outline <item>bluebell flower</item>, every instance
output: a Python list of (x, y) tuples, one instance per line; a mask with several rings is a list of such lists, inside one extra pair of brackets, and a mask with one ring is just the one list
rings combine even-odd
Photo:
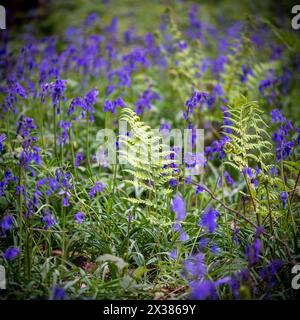
[(174, 260), (178, 259), (177, 258), (177, 252), (176, 248), (175, 248), (171, 250), (169, 254), (170, 258)]
[(245, 66), (242, 66), (242, 75), (240, 76), (240, 80), (243, 84), (244, 83), (248, 81), (248, 77), (249, 75), (254, 76), (254, 75), (253, 71), (251, 67), (247, 65), (243, 65)]
[(73, 99), (70, 106), (68, 110), (68, 114), (69, 116), (73, 114), (75, 110), (76, 106), (77, 107), (81, 109), (81, 116), (84, 120), (87, 116), (89, 116), (89, 120), (90, 122), (94, 122), (94, 115), (93, 117), (94, 111), (95, 113), (94, 106), (95, 106), (98, 94), (99, 93), (97, 89), (94, 88), (85, 94), (84, 98), (80, 97), (77, 97)]
[(200, 239), (199, 243), (199, 247), (202, 252), (206, 247), (207, 247), (209, 239), (205, 237), (204, 237)]
[(170, 187), (174, 188), (176, 185), (177, 187), (178, 181), (176, 178), (173, 178), (169, 180), (169, 183)]
[(65, 289), (62, 288), (56, 285), (53, 289), (52, 296), (54, 301), (55, 300), (63, 300), (67, 299), (67, 297)]
[(6, 232), (11, 231), (14, 225), (14, 219), (12, 215), (7, 214), (7, 215), (4, 216), (1, 221), (2, 236), (5, 237), (6, 237)]
[(192, 281), (189, 285), (191, 290), (190, 295), (191, 299), (200, 300), (212, 299), (213, 300), (217, 299), (217, 294), (215, 285), (213, 281), (209, 280), (204, 280), (199, 282), (195, 281)]
[(216, 229), (217, 225), (217, 217), (221, 215), (219, 213), (218, 211), (214, 209), (209, 207), (203, 212), (199, 226), (203, 227), (207, 229), (209, 233), (214, 233)]
[(224, 176), (228, 185), (232, 186), (234, 185), (234, 181), (228, 172), (229, 171), (224, 171)]
[(7, 261), (11, 261), (15, 259), (19, 254), (20, 253), (20, 249), (17, 247), (9, 247), (9, 248), (5, 250), (4, 255), (4, 256)]
[(284, 264), (283, 261), (277, 259), (272, 261), (267, 265), (268, 266), (263, 267), (259, 273), (259, 275), (262, 280), (267, 282), (267, 286), (268, 288), (272, 288), (276, 283), (276, 277), (277, 277), (280, 270)]
[(61, 144), (66, 145), (66, 144), (69, 139), (69, 134), (68, 132), (72, 125), (71, 123), (63, 120), (61, 120), (59, 124), (59, 128), (63, 129), (62, 130), (62, 134), (58, 136), (58, 144)]
[(173, 198), (172, 205), (172, 210), (176, 213), (176, 217), (178, 221), (183, 221), (185, 218), (186, 212), (185, 203), (183, 198), (181, 194), (179, 193)]
[(255, 264), (259, 261), (260, 257), (259, 257), (261, 249), (261, 240), (258, 238), (257, 237), (251, 245), (247, 245), (245, 252), (247, 260), (248, 260), (249, 266), (251, 266)]
[(79, 211), (74, 215), (74, 219), (80, 224), (82, 224), (82, 223), (85, 219), (86, 217), (84, 213), (80, 211)]
[(66, 97), (65, 97), (64, 93), (66, 89), (66, 80), (56, 79), (55, 83), (53, 87), (52, 95), (51, 96), (53, 105), (56, 109), (57, 114), (61, 113), (60, 112), (60, 108), (58, 106), (60, 101), (66, 101)]
[(82, 153), (76, 153), (75, 160), (75, 165), (74, 163), (75, 167), (78, 167), (79, 166), (81, 161), (83, 160), (83, 156)]
[(203, 253), (199, 251), (196, 255), (188, 257), (185, 262), (185, 272), (187, 272), (187, 277), (191, 277), (194, 281), (195, 280), (199, 281), (203, 279), (207, 272), (207, 269), (205, 263), (205, 258)]
[(199, 184), (196, 188), (196, 190), (195, 194), (198, 195), (198, 194), (203, 192), (204, 190), (205, 189), (201, 186)]
[(286, 120), (282, 115), (280, 110), (276, 108), (271, 111), (272, 121), (274, 123), (279, 122), (281, 123), (285, 121)]
[(51, 211), (50, 210), (46, 210), (43, 215), (42, 220), (42, 221), (44, 224), (44, 229), (47, 229), (45, 230), (52, 228), (56, 223), (56, 221)]
[(97, 181), (92, 188), (89, 193), (90, 197), (93, 198), (95, 197), (96, 193), (103, 192), (104, 189), (106, 185), (103, 182)]
[(3, 151), (4, 147), (4, 141), (6, 140), (6, 136), (4, 132), (2, 135), (1, 133), (0, 140), (0, 152)]
[(287, 198), (288, 197), (286, 192), (284, 191), (282, 191), (280, 195), (281, 200), (283, 204), (283, 207), (286, 208)]
[(141, 115), (143, 111), (143, 109), (148, 109), (149, 111), (152, 107), (152, 103), (154, 100), (158, 100), (160, 99), (160, 95), (157, 93), (151, 90), (151, 86), (149, 86), (140, 96), (138, 100), (136, 101), (135, 105), (136, 107), (135, 112), (139, 115)]
[(220, 250), (218, 246), (216, 245), (218, 244), (212, 244), (210, 249), (212, 254), (217, 255), (218, 254)]
[(252, 178), (253, 178), (253, 173), (252, 168), (248, 167), (245, 167), (242, 171), (244, 175), (249, 177)]

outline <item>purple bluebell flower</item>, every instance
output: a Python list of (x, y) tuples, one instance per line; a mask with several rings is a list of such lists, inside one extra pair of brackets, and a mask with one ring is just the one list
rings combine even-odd
[(257, 227), (255, 237), (257, 238), (261, 236), (264, 232), (264, 226), (260, 225), (262, 226)]
[(276, 283), (276, 275), (277, 277), (280, 270), (284, 264), (283, 261), (279, 260), (276, 259), (276, 260), (271, 261), (267, 266), (263, 267), (259, 273), (260, 278), (264, 281), (266, 281), (268, 289), (269, 288), (273, 288)]
[(213, 300), (217, 298), (216, 286), (215, 285), (213, 281), (209, 280), (202, 280), (204, 281), (196, 282), (198, 281), (193, 281), (189, 284), (191, 292), (190, 293), (191, 299), (202, 300), (211, 299)]
[(286, 120), (282, 115), (280, 110), (276, 108), (271, 111), (272, 121), (274, 123), (279, 122), (281, 123), (285, 121)]
[(249, 75), (254, 76), (254, 75), (253, 71), (251, 67), (247, 65), (243, 65), (245, 66), (242, 66), (242, 75), (240, 76), (240, 80), (243, 84), (244, 83), (248, 81), (248, 77)]
[(201, 186), (199, 184), (196, 188), (196, 190), (195, 194), (198, 195), (198, 194), (203, 192), (204, 190), (205, 189)]
[(217, 217), (220, 216), (219, 212), (216, 210), (210, 207), (203, 212), (199, 226), (203, 227), (207, 229), (209, 233), (214, 233), (216, 229), (217, 225)]
[(245, 252), (247, 260), (248, 260), (249, 266), (251, 266), (255, 264), (259, 261), (260, 258), (259, 257), (261, 249), (261, 240), (258, 238), (257, 237), (251, 245), (247, 245)]
[(205, 258), (203, 252), (196, 253), (197, 254), (186, 259), (185, 264), (185, 271), (187, 272), (187, 276), (193, 278), (191, 279), (196, 280), (198, 281), (202, 280), (207, 272), (207, 269), (205, 263)]
[(4, 256), (7, 261), (11, 261), (15, 259), (19, 254), (20, 253), (20, 249), (17, 247), (9, 247), (9, 248), (5, 250), (4, 255)]
[(1, 222), (2, 236), (5, 237), (6, 237), (6, 232), (11, 231), (14, 225), (14, 220), (13, 216), (8, 214), (9, 215), (5, 215), (2, 219)]
[(55, 300), (63, 300), (67, 299), (67, 297), (65, 289), (62, 288), (56, 285), (53, 289), (52, 296), (54, 301)]
[(175, 248), (171, 250), (169, 254), (170, 258), (174, 260), (178, 259), (177, 258), (177, 252), (176, 248)]
[(272, 166), (272, 168), (270, 170), (270, 175), (273, 176), (278, 176), (278, 168), (276, 166)]
[(173, 198), (172, 205), (172, 210), (176, 213), (176, 217), (178, 221), (183, 221), (185, 218), (186, 212), (185, 203), (183, 198), (181, 194), (179, 193)]
[(253, 172), (251, 168), (249, 167), (245, 167), (242, 171), (245, 176), (247, 176), (251, 178), (253, 177)]
[(280, 197), (283, 204), (283, 207), (286, 208), (287, 198), (287, 193), (284, 191), (283, 190), (280, 194)]
[(61, 144), (66, 145), (66, 144), (69, 139), (69, 134), (68, 132), (72, 125), (71, 123), (63, 120), (61, 120), (59, 124), (59, 128), (62, 129), (62, 134), (58, 136), (58, 144)]
[(178, 181), (176, 178), (173, 178), (169, 180), (169, 183), (170, 187), (174, 188), (176, 185), (177, 187)]
[(136, 107), (135, 112), (139, 115), (141, 115), (143, 111), (143, 108), (150, 110), (152, 107), (152, 102), (155, 100), (159, 100), (160, 98), (159, 94), (151, 90), (151, 86), (149, 86), (147, 90), (146, 90), (141, 94), (139, 98), (135, 104)]
[(44, 223), (44, 229), (47, 229), (45, 230), (52, 228), (56, 223), (56, 222), (55, 218), (50, 210), (46, 210), (48, 211), (45, 211), (42, 218), (42, 222)]
[(220, 248), (216, 245), (218, 244), (213, 243), (215, 244), (212, 244), (210, 249), (212, 254), (216, 255), (220, 252)]
[(60, 112), (60, 110), (58, 107), (60, 101), (65, 101), (66, 99), (64, 93), (66, 89), (66, 80), (57, 79), (55, 82), (51, 96), (53, 105), (56, 109), (57, 114), (61, 113)]
[(85, 219), (86, 217), (84, 213), (80, 211), (79, 211), (74, 215), (74, 219), (80, 224), (82, 224), (82, 223)]
[(82, 153), (76, 153), (75, 160), (75, 165), (74, 163), (75, 167), (78, 167), (79, 166), (81, 161), (83, 160), (83, 156)]
[(103, 182), (97, 181), (94, 185), (90, 191), (89, 195), (90, 195), (91, 198), (94, 198), (96, 194), (96, 193), (103, 192), (103, 191), (106, 186)]
[(94, 88), (85, 94), (84, 98), (80, 97), (76, 97), (76, 98), (72, 100), (71, 104), (68, 110), (68, 114), (69, 116), (73, 114), (75, 110), (76, 106), (77, 107), (81, 109), (81, 116), (84, 120), (87, 116), (89, 116), (89, 120), (90, 122), (94, 122), (94, 115), (93, 117), (94, 111), (95, 113), (94, 106), (95, 106), (98, 94), (99, 93), (97, 89)]
[(2, 135), (1, 133), (0, 140), (0, 152), (3, 151), (4, 147), (4, 141), (6, 140), (6, 136), (4, 132)]
[(199, 246), (200, 250), (203, 250), (207, 247), (209, 239), (205, 237), (204, 237), (202, 238), (201, 238), (199, 242)]
[(112, 101), (107, 99), (104, 104), (103, 108), (103, 112), (108, 112), (108, 111), (114, 114), (116, 111), (116, 107)]
[(234, 181), (230, 175), (227, 171), (224, 171), (224, 176), (228, 185), (232, 186), (234, 185)]

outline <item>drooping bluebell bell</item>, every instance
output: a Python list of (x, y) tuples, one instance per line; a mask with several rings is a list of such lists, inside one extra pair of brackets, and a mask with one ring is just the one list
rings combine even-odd
[(271, 113), (272, 118), (272, 122), (277, 123), (275, 122), (279, 122), (281, 123), (285, 121), (286, 120), (281, 113), (281, 111), (277, 108), (276, 108), (272, 110)]
[(231, 186), (235, 185), (234, 184), (234, 181), (228, 172), (229, 171), (224, 171), (224, 176), (228, 185)]
[(17, 113), (17, 107), (18, 97), (20, 97), (23, 99), (27, 99), (27, 93), (25, 89), (20, 83), (19, 81), (15, 80), (9, 80), (8, 83), (6, 90), (7, 95), (3, 103), (2, 104), (2, 108), (4, 112), (6, 112), (11, 109), (12, 109), (15, 114)]
[(2, 237), (5, 238), (7, 232), (12, 230), (14, 225), (14, 219), (12, 215), (8, 214), (4, 216), (1, 221)]
[(170, 258), (174, 260), (178, 259), (177, 258), (177, 252), (176, 248), (175, 248), (171, 250), (169, 254)]
[(252, 68), (248, 65), (243, 65), (242, 68), (242, 73), (240, 77), (240, 81), (243, 83), (247, 82), (248, 81), (248, 77), (249, 75), (254, 76), (254, 74)]
[(280, 197), (283, 204), (283, 207), (286, 208), (287, 198), (288, 197), (286, 192), (284, 191), (283, 190), (280, 194)]
[(261, 280), (266, 282), (268, 288), (273, 288), (276, 283), (276, 278), (277, 276), (284, 264), (283, 261), (276, 259), (274, 260), (272, 260), (267, 266), (263, 267), (259, 273)]
[(97, 193), (99, 193), (103, 192), (103, 191), (106, 186), (103, 182), (99, 181), (97, 181), (92, 188), (89, 193), (90, 197), (93, 198), (94, 198)]
[(75, 167), (78, 167), (83, 159), (83, 157), (82, 153), (76, 153), (75, 160), (75, 165), (74, 163)]
[(68, 114), (69, 116), (73, 114), (75, 112), (75, 108), (80, 108), (81, 110), (81, 116), (84, 120), (88, 115), (90, 122), (94, 122), (94, 111), (95, 113), (94, 107), (96, 103), (99, 92), (97, 89), (94, 88), (89, 91), (86, 94), (83, 98), (81, 97), (77, 97), (73, 99), (68, 110)]
[(178, 221), (182, 221), (185, 219), (186, 211), (185, 203), (183, 198), (181, 194), (179, 193), (173, 198), (172, 203), (172, 209), (176, 214), (176, 218)]
[(47, 229), (45, 230), (52, 228), (56, 223), (55, 217), (54, 216), (50, 210), (45, 210), (42, 218), (42, 221), (44, 225), (44, 229)]
[(198, 194), (203, 192), (204, 190), (204, 188), (200, 185), (199, 184), (196, 188), (196, 190), (195, 194), (198, 195)]
[(195, 281), (199, 281), (203, 279), (207, 272), (207, 268), (205, 264), (205, 258), (204, 253), (200, 252), (196, 254), (196, 255), (188, 257), (185, 261), (185, 271), (187, 275), (187, 278), (191, 278)]
[(2, 135), (1, 133), (0, 140), (0, 152), (4, 150), (4, 141), (6, 140), (6, 136), (4, 132)]
[(201, 219), (198, 225), (207, 229), (209, 233), (214, 233), (216, 229), (217, 225), (217, 217), (221, 216), (220, 215), (220, 213), (216, 210), (210, 207), (203, 212)]
[(204, 280), (199, 282), (197, 281), (192, 281), (189, 285), (191, 290), (190, 295), (191, 299), (200, 300), (204, 300), (209, 299), (213, 300), (217, 299), (217, 296), (216, 287), (213, 281), (209, 280)]
[(143, 111), (143, 108), (146, 109), (150, 110), (152, 107), (152, 102), (160, 99), (160, 95), (156, 92), (152, 90), (150, 85), (140, 96), (138, 100), (136, 101), (135, 105), (136, 107), (135, 112), (139, 115), (141, 115)]
[(7, 261), (11, 261), (15, 259), (20, 253), (20, 249), (17, 247), (11, 247), (7, 248), (4, 252), (4, 256)]
[(86, 217), (84, 213), (80, 211), (79, 211), (74, 215), (74, 219), (78, 222), (76, 223), (82, 224)]
[(217, 244), (213, 243), (210, 248), (212, 254), (216, 255), (219, 254), (220, 250), (220, 249)]
[(250, 177), (248, 178), (253, 178), (253, 173), (252, 168), (248, 167), (245, 167), (242, 171), (244, 175)]
[(203, 250), (207, 247), (209, 239), (205, 237), (202, 237), (199, 242), (199, 246), (200, 250)]
[(173, 178), (169, 180), (169, 183), (170, 187), (174, 188), (176, 185), (177, 187), (178, 181), (176, 178)]
[(10, 170), (6, 170), (8, 171), (5, 171), (3, 181), (0, 181), (0, 196), (5, 196), (5, 190), (9, 183), (12, 181), (15, 183), (17, 182), (17, 177), (13, 176), (12, 172)]
[(53, 87), (53, 90), (51, 94), (52, 101), (53, 105), (56, 109), (57, 114), (61, 113), (60, 112), (60, 108), (58, 106), (60, 101), (65, 101), (66, 99), (65, 95), (64, 95), (66, 88), (66, 80), (58, 79), (57, 78)]
[(26, 117), (21, 117), (20, 121), (18, 122), (17, 133), (19, 135), (23, 138), (21, 142), (22, 148), (19, 161), (21, 166), (28, 170), (30, 162), (33, 161), (38, 165), (41, 163), (40, 152), (41, 149), (35, 145), (38, 140), (33, 130), (37, 129), (36, 124), (35, 126), (33, 119)]
[(260, 258), (261, 246), (261, 240), (258, 238), (256, 238), (253, 242), (252, 244), (246, 246), (245, 254), (248, 262), (249, 266), (252, 266), (258, 262)]
[(67, 121), (61, 120), (59, 123), (59, 128), (60, 128), (62, 132), (61, 135), (58, 136), (58, 144), (66, 145), (69, 139), (69, 131), (72, 125), (71, 123)]
[(53, 288), (52, 296), (54, 301), (55, 300), (63, 300), (67, 299), (67, 297), (65, 289), (57, 285)]

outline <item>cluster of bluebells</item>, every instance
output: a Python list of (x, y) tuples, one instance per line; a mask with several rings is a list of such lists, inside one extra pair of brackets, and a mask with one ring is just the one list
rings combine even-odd
[(97, 193), (99, 193), (103, 192), (106, 186), (105, 183), (101, 182), (102, 181), (97, 181), (91, 189), (89, 193), (90, 197), (93, 198), (95, 197)]
[[(292, 123), (284, 117), (279, 109), (273, 109), (271, 113), (273, 123), (279, 123), (280, 127), (273, 134), (273, 140), (276, 146), (276, 156), (278, 161), (283, 160), (290, 156), (295, 145), (295, 142), (292, 136), (295, 132), (298, 136), (299, 129), (294, 130)], [(300, 141), (299, 136), (297, 142), (300, 147)]]
[[(22, 139), (21, 143), (22, 149), (20, 156), (20, 166), (27, 170), (29, 169), (29, 165), (33, 160), (37, 165), (41, 165), (41, 160), (40, 153), (41, 149), (36, 145), (38, 139), (35, 134), (35, 130), (37, 129), (36, 125), (34, 124), (34, 120), (28, 117), (21, 117), (20, 121), (18, 122), (17, 133)], [(33, 175), (34, 173), (33, 169), (32, 171)]]
[(124, 100), (121, 98), (117, 98), (112, 101), (112, 100), (107, 99), (104, 104), (103, 109), (104, 112), (112, 112), (110, 113), (115, 114), (118, 107), (123, 108), (126, 106)]
[(183, 198), (181, 194), (180, 193), (176, 194), (172, 201), (172, 209), (174, 213), (175, 211), (176, 217), (173, 228), (175, 232), (179, 234), (179, 238), (182, 242), (183, 241), (187, 240), (187, 236), (186, 232), (182, 229), (181, 222), (183, 222), (185, 218), (186, 214), (186, 206)]
[[(90, 122), (94, 122), (94, 115), (93, 115), (95, 111), (94, 107), (96, 103), (99, 92), (95, 88), (91, 90), (82, 98), (83, 97), (77, 97), (73, 99), (68, 110), (68, 116), (70, 116), (75, 112), (75, 108), (79, 108), (81, 111), (81, 117), (84, 119), (88, 117)], [(76, 117), (75, 120), (77, 119)]]

